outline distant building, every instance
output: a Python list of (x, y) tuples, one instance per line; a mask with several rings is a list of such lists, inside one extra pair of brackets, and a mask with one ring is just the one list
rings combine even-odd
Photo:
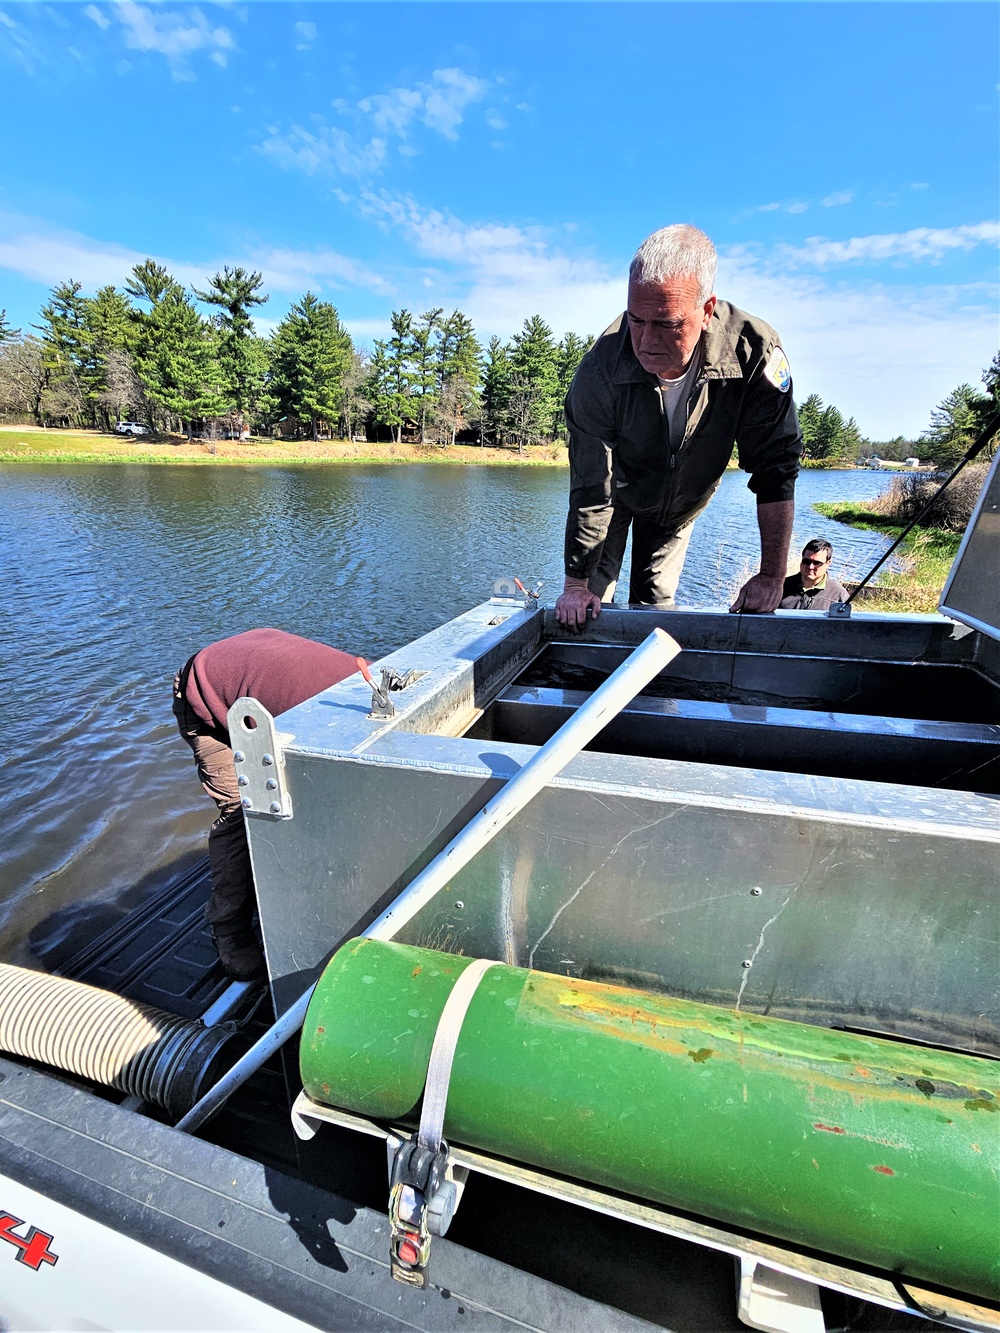
[(905, 459), (905, 467), (916, 469), (920, 467), (920, 459), (913, 457), (909, 457)]

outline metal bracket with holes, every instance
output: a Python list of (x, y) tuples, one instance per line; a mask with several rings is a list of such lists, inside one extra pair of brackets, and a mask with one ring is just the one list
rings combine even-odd
[(292, 801), (285, 782), (284, 761), (279, 734), (275, 730), (274, 719), (262, 704), (250, 697), (243, 697), (235, 701), (228, 714), (228, 723), (242, 805), (246, 815), (280, 819), (292, 819)]

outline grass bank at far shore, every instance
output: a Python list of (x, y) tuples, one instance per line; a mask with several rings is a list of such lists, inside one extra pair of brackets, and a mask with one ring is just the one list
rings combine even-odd
[[(893, 559), (904, 566), (900, 572), (879, 572), (873, 585), (869, 585), (859, 610), (922, 613), (936, 611), (940, 595), (961, 541), (961, 534), (938, 528), (915, 528), (895, 552)], [(864, 529), (882, 532), (895, 538), (904, 530), (905, 523), (895, 522), (860, 502), (817, 502), (812, 507), (827, 518)]]
[(13, 462), (67, 464), (106, 464), (293, 465), (385, 463), (420, 463), (566, 466), (568, 453), (564, 444), (531, 445), (521, 454), (517, 450), (463, 445), (450, 446), (339, 441), (294, 441), (257, 438), (246, 441), (189, 441), (183, 436), (119, 436), (93, 431), (59, 430), (0, 426), (0, 463)]

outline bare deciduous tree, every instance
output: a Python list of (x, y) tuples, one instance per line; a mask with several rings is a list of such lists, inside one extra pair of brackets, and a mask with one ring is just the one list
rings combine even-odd
[(31, 414), (39, 424), (41, 417), (40, 404), (46, 381), (46, 375), (40, 342), (32, 336), (15, 338), (0, 345), (0, 412), (10, 415)]

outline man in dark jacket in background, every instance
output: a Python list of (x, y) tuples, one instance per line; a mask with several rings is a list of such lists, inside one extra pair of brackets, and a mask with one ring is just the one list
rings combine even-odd
[(846, 589), (829, 576), (833, 550), (830, 543), (821, 539), (812, 539), (803, 547), (799, 573), (786, 577), (780, 608), (798, 610), (827, 610), (833, 602), (844, 602), (848, 595)]
[(694, 227), (678, 224), (652, 234), (639, 248), (630, 266), (627, 311), (598, 339), (579, 366), (565, 401), (571, 475), (565, 542), (565, 585), (555, 607), (558, 621), (575, 632), (612, 597), (631, 528), (632, 562), (629, 603), (650, 606), (672, 606), (694, 520), (710, 502), (736, 444), (740, 466), (750, 474), (749, 486), (756, 496), (761, 555), (760, 570), (743, 585), (731, 610), (766, 613), (775, 610), (781, 598), (791, 532), (801, 438), (794, 407), (789, 366), (774, 329), (715, 296), (716, 255), (710, 239)]
[(206, 914), (224, 970), (236, 980), (256, 980), (266, 975), (263, 950), (253, 924), (255, 899), (248, 843), (228, 728), (227, 711), (239, 697), (253, 697), (275, 717), (326, 689), (359, 669), (357, 659), (337, 649), (275, 629), (255, 629), (209, 645), (194, 655), (174, 677), (173, 709), (181, 735), (192, 749), (203, 789), (216, 803), (220, 812), (210, 831), (208, 847), (212, 887)]

